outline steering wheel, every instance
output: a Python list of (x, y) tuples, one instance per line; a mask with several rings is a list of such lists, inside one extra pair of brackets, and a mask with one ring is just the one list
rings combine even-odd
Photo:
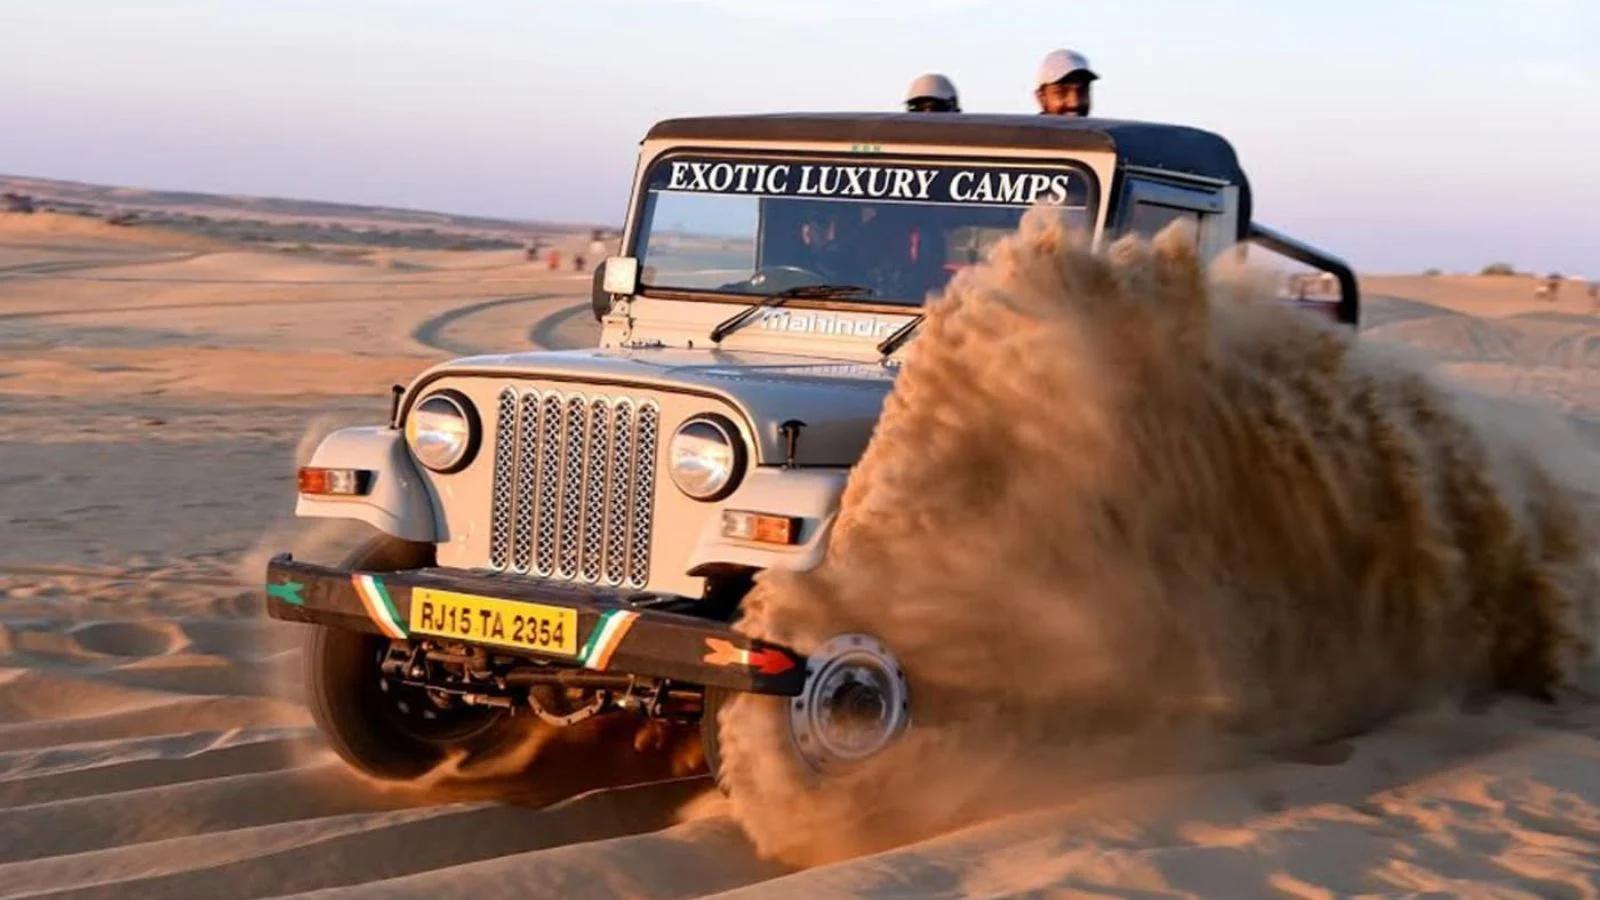
[(797, 266), (787, 265), (774, 265), (760, 267), (746, 280), (723, 285), (723, 290), (733, 290), (751, 293), (772, 294), (798, 286), (827, 283), (828, 279), (820, 273)]

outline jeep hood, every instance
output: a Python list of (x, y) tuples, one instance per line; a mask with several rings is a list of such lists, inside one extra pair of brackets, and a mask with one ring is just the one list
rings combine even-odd
[(408, 407), (425, 385), (439, 377), (469, 375), (551, 378), (583, 384), (635, 387), (719, 398), (739, 410), (756, 439), (758, 462), (769, 465), (782, 464), (787, 454), (780, 428), (785, 421), (798, 420), (805, 424), (796, 448), (796, 464), (814, 466), (852, 466), (860, 457), (894, 382), (895, 368), (878, 363), (764, 352), (672, 349), (586, 349), (555, 352), (529, 352), (461, 358), (428, 370), (411, 385)]

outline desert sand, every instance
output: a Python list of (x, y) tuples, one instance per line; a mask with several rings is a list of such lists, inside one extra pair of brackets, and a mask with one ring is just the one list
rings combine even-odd
[[(524, 779), (452, 790), (400, 790), (361, 781), (322, 748), (297, 696), (297, 629), (262, 617), (255, 580), (271, 551), (334, 559), (363, 536), (358, 527), (309, 527), (292, 519), (292, 468), (316, 436), (337, 425), (382, 419), (389, 387), (433, 361), (468, 352), (582, 346), (595, 338), (586, 275), (547, 271), (512, 251), (283, 252), (65, 217), (0, 215), (0, 515), (0, 896), (260, 897), (265, 896), (695, 896), (729, 891), (781, 895), (1008, 895), (1038, 891), (1120, 895), (1299, 896), (1416, 892), (1510, 896), (1600, 896), (1600, 711), (1592, 685), (1545, 704), (1521, 700), (1416, 713), (1362, 737), (1204, 774), (1167, 774), (1095, 785), (1067, 803), (982, 822), (906, 847), (799, 871), (759, 858), (708, 780), (696, 777), (612, 787), (560, 760)], [(1525, 279), (1436, 279), (1370, 278), (1367, 338), (1438, 359), (1445, 371), (1484, 390), (1554, 406), (1583, 430), (1600, 417), (1600, 321), (1577, 290), (1546, 303)]]

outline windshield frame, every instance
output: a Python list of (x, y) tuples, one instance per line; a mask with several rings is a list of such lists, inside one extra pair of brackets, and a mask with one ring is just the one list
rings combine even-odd
[[(1104, 197), (1097, 171), (1089, 161), (1071, 156), (1002, 156), (991, 153), (978, 155), (902, 152), (858, 152), (779, 148), (756, 148), (709, 145), (674, 145), (639, 164), (630, 211), (625, 253), (642, 261), (640, 244), (645, 236), (645, 217), (651, 171), (677, 157), (715, 156), (720, 159), (750, 159), (760, 161), (790, 160), (807, 162), (876, 163), (927, 163), (937, 165), (965, 164), (1014, 168), (1068, 168), (1086, 181), (1085, 204), (1089, 229), (1096, 231), (1101, 225)], [(747, 305), (762, 300), (763, 294), (667, 286), (648, 286), (641, 280), (635, 296), (656, 299)], [(868, 298), (849, 300), (794, 298), (784, 305), (796, 308), (916, 315), (926, 310), (926, 302), (882, 302)]]

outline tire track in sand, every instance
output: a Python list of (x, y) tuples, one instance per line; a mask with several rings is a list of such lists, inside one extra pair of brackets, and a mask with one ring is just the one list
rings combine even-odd
[[(559, 883), (588, 882), (588, 892), (607, 890), (590, 854), (633, 847), (634, 836), (661, 835), (649, 844), (673, 848), (680, 807), (711, 790), (704, 777), (616, 786), (604, 761), (579, 772), (572, 761), (544, 759), (516, 782), (418, 793), (375, 785), (352, 774), (326, 752), (299, 700), (297, 626), (267, 622), (232, 602), (214, 618), (206, 611), (248, 586), (215, 573), (41, 562), (7, 565), (0, 583), (0, 683), (6, 685), (9, 712), (0, 723), (0, 896), (255, 897), (387, 885), (485, 867), (560, 872)], [(534, 282), (526, 293), (460, 301), (451, 309), (422, 307), (430, 316), (413, 330), (416, 341), (444, 353), (477, 353), (505, 340), (569, 347), (588, 310), (587, 295)], [(712, 867), (696, 845), (680, 860), (690, 868), (673, 879), (674, 890), (717, 890), (758, 879), (742, 866)], [(550, 870), (540, 860), (576, 847), (592, 848)], [(749, 855), (736, 838), (724, 850)], [(61, 591), (40, 588), (64, 579)]]
[(539, 317), (526, 331), (528, 347), (519, 349), (568, 349), (576, 342), (560, 332), (579, 315), (588, 311), (588, 299), (557, 291), (514, 295), (496, 298), (453, 308), (423, 321), (413, 329), (410, 338), (423, 346), (455, 356), (468, 356), (508, 349), (503, 342), (504, 332), (496, 331), (491, 343), (475, 339), (471, 336), (452, 336), (452, 332), (472, 330), (460, 327), (477, 317), (511, 306), (549, 301), (569, 301), (565, 305)]
[(143, 266), (185, 262), (206, 255), (213, 251), (188, 251), (133, 258), (123, 257), (63, 260), (0, 267), (0, 280), (19, 278), (41, 277), (48, 278), (65, 276), (75, 272), (108, 268)]

